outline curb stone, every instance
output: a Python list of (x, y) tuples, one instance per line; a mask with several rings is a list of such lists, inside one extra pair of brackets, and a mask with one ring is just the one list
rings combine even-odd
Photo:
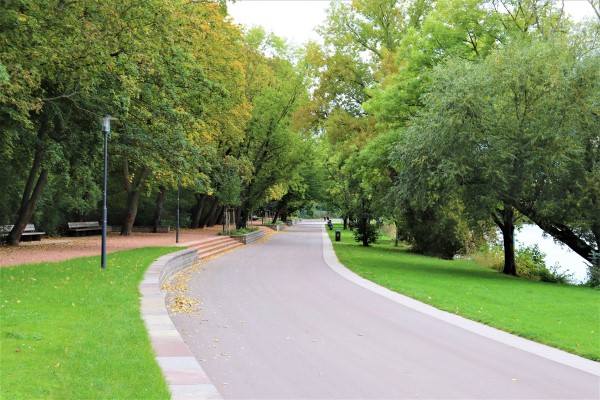
[(216, 388), (205, 373), (182, 338), (170, 319), (165, 303), (165, 297), (161, 290), (162, 283), (172, 275), (197, 263), (198, 259), (198, 251), (191, 249), (185, 249), (159, 258), (148, 268), (139, 287), (141, 294), (141, 313), (150, 337), (157, 361), (166, 379), (173, 400), (198, 399), (222, 399)]
[(322, 233), (323, 258), (326, 264), (335, 272), (354, 283), (393, 301), (435, 318), (493, 340), (556, 362), (600, 377), (600, 363), (545, 345), (520, 337), (483, 324), (438, 309), (378, 285), (352, 272), (339, 262), (333, 249), (333, 245), (324, 227)]

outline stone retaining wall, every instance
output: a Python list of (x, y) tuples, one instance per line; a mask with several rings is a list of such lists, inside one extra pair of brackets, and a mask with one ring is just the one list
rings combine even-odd
[(155, 354), (156, 361), (162, 371), (171, 393), (171, 400), (180, 400), (195, 399), (200, 400), (221, 399), (219, 392), (209, 379), (172, 322), (165, 305), (165, 298), (160, 289), (164, 281), (174, 274), (195, 264), (198, 259), (198, 251), (194, 249), (187, 249), (159, 257), (147, 270), (139, 287), (141, 295), (141, 311)]
[(230, 237), (242, 243), (247, 244), (254, 242), (264, 237), (264, 233), (262, 230), (258, 230), (247, 234), (241, 235), (231, 235)]
[(160, 258), (153, 264), (160, 264), (156, 266), (160, 269), (159, 282), (159, 287), (162, 287), (163, 283), (171, 276), (197, 263), (199, 259), (198, 249), (185, 249)]
[[(133, 226), (132, 228), (132, 232), (147, 233), (154, 233), (155, 228), (153, 227), (155, 226)], [(111, 226), (107, 226), (107, 232), (120, 232), (122, 228), (122, 227), (117, 225), (113, 225)], [(170, 226), (158, 226), (157, 229), (157, 233), (169, 233), (170, 231)]]

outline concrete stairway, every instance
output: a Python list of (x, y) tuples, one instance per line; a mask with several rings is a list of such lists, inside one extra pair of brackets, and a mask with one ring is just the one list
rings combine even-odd
[(194, 248), (198, 249), (200, 260), (205, 259), (231, 250), (245, 245), (227, 236), (217, 236), (186, 243), (184, 245), (190, 248)]
[(266, 226), (259, 226), (259, 229), (264, 232), (265, 237), (269, 235), (274, 234), (276, 231)]

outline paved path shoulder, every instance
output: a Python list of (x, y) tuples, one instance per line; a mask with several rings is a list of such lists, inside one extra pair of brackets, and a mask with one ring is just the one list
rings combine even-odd
[(176, 315), (171, 318), (194, 355), (223, 398), (339, 398), (600, 398), (598, 364), (563, 353), (558, 358), (528, 349), (497, 337), (497, 331), (482, 334), (468, 322), (450, 320), (409, 300), (393, 298), (397, 296), (351, 274), (337, 263), (321, 225), (304, 224), (275, 235), (265, 243), (246, 247), (208, 262), (192, 275), (188, 284), (189, 296), (200, 300), (199, 315)]

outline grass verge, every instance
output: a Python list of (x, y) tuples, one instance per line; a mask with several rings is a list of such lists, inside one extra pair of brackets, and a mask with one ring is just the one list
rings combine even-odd
[[(600, 362), (600, 292), (586, 287), (538, 282), (507, 276), (468, 260), (443, 260), (409, 253), (406, 248), (394, 247), (392, 241), (384, 239), (371, 247), (365, 248), (356, 243), (350, 231), (342, 231), (342, 242), (334, 242), (334, 231), (328, 230), (336, 254), (341, 263), (357, 274), (387, 288), (438, 308), (497, 328), (542, 343)], [(339, 225), (333, 229), (342, 229)]]
[(160, 369), (155, 360), (150, 341), (141, 316), (138, 286), (147, 268), (156, 258), (181, 248), (147, 248), (108, 254), (106, 270), (101, 270), (98, 257), (88, 257), (53, 263), (42, 263), (0, 268), (0, 399), (24, 399), (45, 398), (68, 399), (123, 399), (127, 398), (168, 399), (170, 395)]

